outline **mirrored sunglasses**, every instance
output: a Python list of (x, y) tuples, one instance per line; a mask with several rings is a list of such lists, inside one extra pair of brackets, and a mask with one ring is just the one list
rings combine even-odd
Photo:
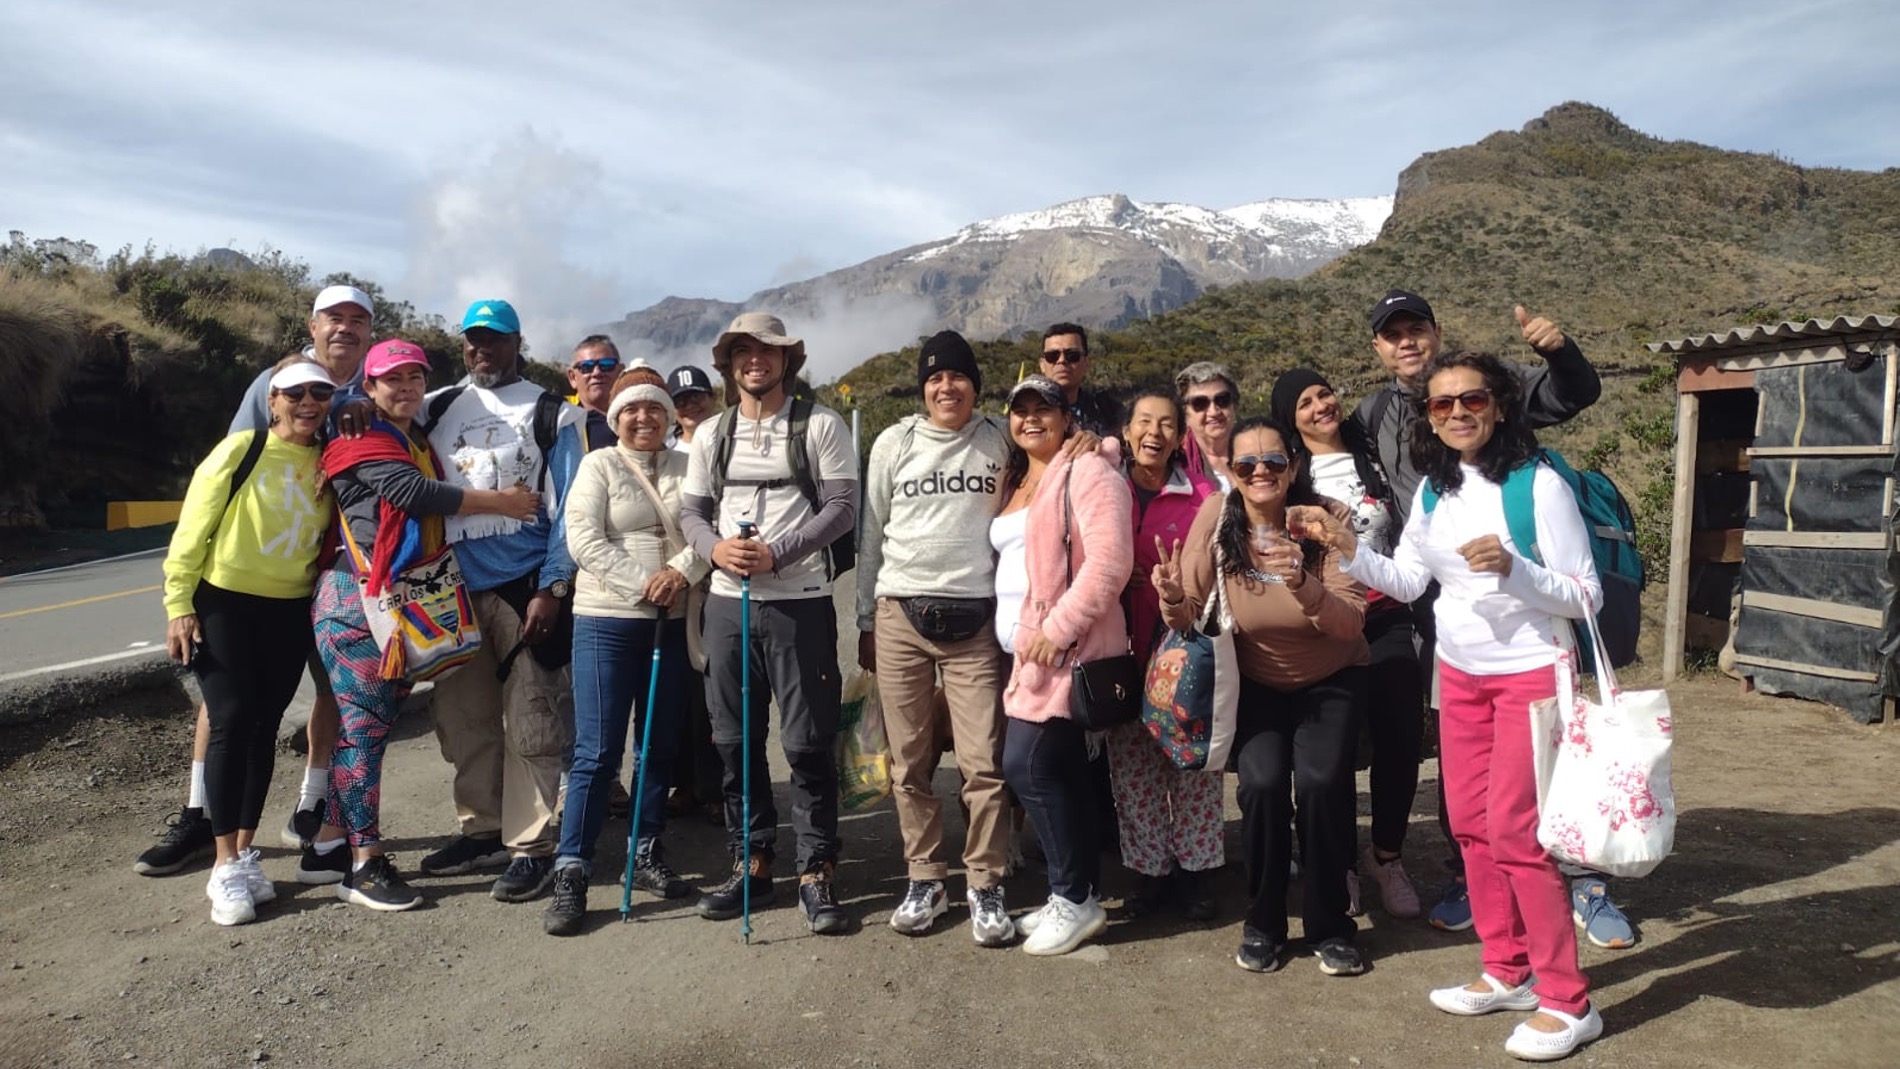
[(1272, 474), (1284, 474), (1290, 467), (1291, 462), (1287, 454), (1275, 452), (1261, 455), (1247, 455), (1236, 457), (1229, 463), (1237, 479), (1244, 480), (1249, 479), (1257, 467), (1263, 467)]

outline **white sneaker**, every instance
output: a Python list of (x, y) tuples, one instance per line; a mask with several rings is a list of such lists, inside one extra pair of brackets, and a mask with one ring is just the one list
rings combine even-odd
[(1074, 903), (1058, 895), (1052, 894), (1033, 933), (1024, 944), (1024, 952), (1037, 956), (1051, 956), (1065, 954), (1075, 950), (1086, 940), (1102, 933), (1106, 927), (1106, 913), (1093, 893), (1084, 903)]
[(1004, 946), (1016, 937), (1017, 926), (1008, 915), (1003, 887), (999, 885), (989, 888), (970, 888), (965, 895), (971, 914), (971, 930), (974, 941), (980, 946), (991, 947)]
[(214, 866), (205, 891), (211, 902), (211, 918), (217, 925), (230, 926), (252, 922), (256, 916), (254, 905), (249, 892), (247, 875), (241, 862), (235, 860)]
[(890, 927), (903, 934), (920, 935), (929, 931), (935, 920), (947, 913), (947, 894), (942, 880), (910, 880), (904, 897), (889, 919)]
[(1505, 1043), (1506, 1051), (1518, 1058), (1531, 1061), (1553, 1061), (1566, 1057), (1585, 1044), (1599, 1037), (1603, 1030), (1603, 1021), (1592, 1004), (1581, 1018), (1547, 1008), (1539, 1011), (1567, 1025), (1564, 1030), (1557, 1032), (1544, 1032), (1531, 1027), (1530, 1021), (1519, 1024)]
[(1046, 904), (1019, 917), (1014, 920), (1017, 929), (1025, 938), (1033, 934), (1039, 926), (1048, 908)]
[(1488, 986), (1489, 991), (1474, 991), (1465, 986), (1436, 989), (1430, 992), (1430, 999), (1434, 1006), (1445, 1012), (1461, 1016), (1475, 1016), (1501, 1011), (1521, 1011), (1536, 1010), (1539, 1006), (1539, 999), (1531, 984), (1527, 982), (1512, 988), (1485, 972), (1479, 979)]
[(273, 883), (266, 877), (261, 868), (261, 852), (255, 847), (240, 851), (236, 862), (243, 868), (249, 894), (253, 905), (270, 902), (277, 898)]

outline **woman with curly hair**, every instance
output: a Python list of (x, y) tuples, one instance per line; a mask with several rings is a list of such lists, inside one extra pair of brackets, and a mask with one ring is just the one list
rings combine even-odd
[[(1404, 601), (1417, 598), (1435, 578), (1443, 588), (1435, 606), (1440, 672), (1441, 767), (1452, 830), (1464, 854), (1475, 924), (1483, 945), (1483, 974), (1471, 984), (1432, 991), (1433, 1004), (1448, 1013), (1471, 1016), (1502, 1010), (1541, 1010), (1516, 1028), (1505, 1044), (1507, 1052), (1530, 1061), (1560, 1059), (1600, 1035), (1603, 1027), (1579, 965), (1566, 880), (1536, 838), (1538, 816), (1528, 706), (1556, 694), (1555, 662), (1566, 653), (1563, 620), (1582, 618), (1600, 604), (1602, 596), (1583, 519), (1566, 484), (1537, 459), (1537, 442), (1523, 414), (1520, 383), (1507, 365), (1487, 354), (1457, 353), (1436, 356), (1426, 370), (1425, 417), (1412, 428), (1411, 445), (1423, 476), (1400, 542), (1390, 558), (1365, 547), (1339, 517), (1321, 508), (1295, 508), (1289, 520), (1296, 531), (1325, 540), (1353, 576)], [(1529, 479), (1537, 546), (1517, 546), (1509, 536), (1505, 486)]]

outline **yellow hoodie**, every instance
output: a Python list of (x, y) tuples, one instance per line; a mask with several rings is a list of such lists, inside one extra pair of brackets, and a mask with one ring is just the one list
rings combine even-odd
[[(192, 614), (194, 594), (200, 580), (230, 591), (272, 598), (308, 597), (313, 589), (322, 541), (333, 511), (327, 482), (322, 478), (319, 445), (299, 446), (264, 430), (233, 433), (216, 445), (194, 473), (164, 565), (164, 601), (168, 620)], [(265, 445), (253, 470), (226, 509), (232, 477), (255, 433), (266, 435)]]

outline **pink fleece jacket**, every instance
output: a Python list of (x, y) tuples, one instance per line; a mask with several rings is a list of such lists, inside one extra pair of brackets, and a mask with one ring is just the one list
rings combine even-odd
[[(1095, 453), (1073, 461), (1058, 453), (1029, 504), (1025, 544), (1029, 589), (1022, 611), (1018, 635), (1037, 629), (1070, 654), (1054, 666), (1027, 664), (1017, 657), (1003, 698), (1006, 716), (1037, 722), (1068, 717), (1072, 664), (1128, 652), (1129, 640), (1119, 598), (1133, 567), (1132, 496), (1127, 483), (1110, 461)], [(1064, 561), (1062, 521), (1065, 484), (1070, 503), (1071, 581)]]

